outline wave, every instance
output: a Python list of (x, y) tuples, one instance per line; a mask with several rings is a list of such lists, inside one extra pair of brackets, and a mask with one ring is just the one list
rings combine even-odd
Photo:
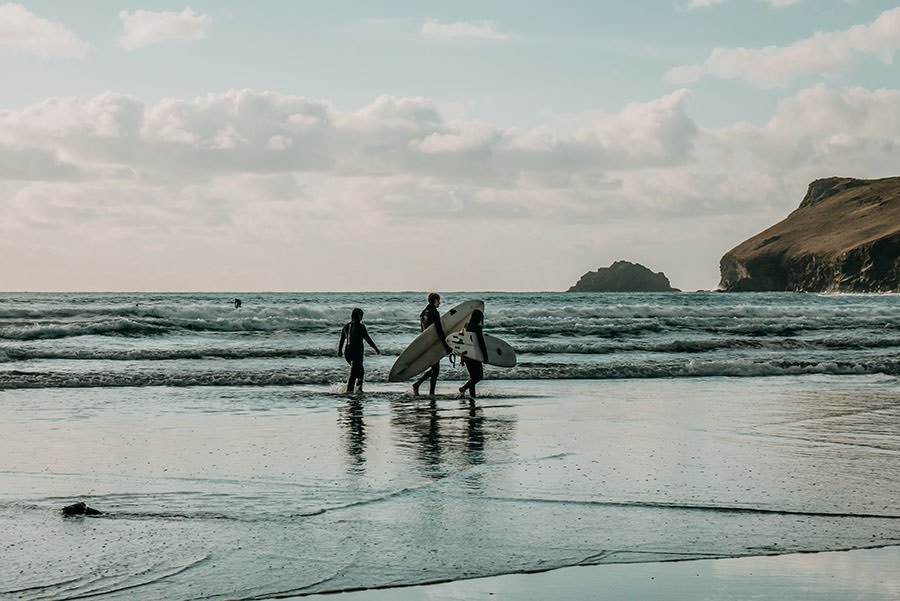
[(200, 333), (204, 332), (225, 333), (254, 332), (272, 333), (283, 331), (298, 333), (326, 332), (339, 329), (343, 323), (326, 322), (321, 320), (314, 320), (279, 318), (262, 319), (257, 317), (245, 318), (226, 318), (186, 320), (144, 321), (119, 317), (118, 318), (84, 322), (57, 322), (8, 326), (0, 328), (0, 339), (23, 341), (58, 339), (87, 336), (154, 337), (176, 332)]
[(113, 349), (91, 348), (55, 348), (33, 347), (28, 348), (14, 347), (0, 348), (0, 362), (39, 360), (165, 361), (222, 359), (228, 360), (263, 359), (296, 359), (312, 357), (330, 357), (335, 355), (335, 345), (324, 348), (296, 348), (272, 349), (248, 347), (232, 348), (211, 348), (198, 345), (198, 348), (151, 348)]
[[(197, 306), (143, 309), (132, 307), (107, 307), (59, 309), (26, 308), (0, 309), (0, 339), (24, 341), (87, 336), (118, 336), (129, 337), (158, 336), (180, 331), (192, 333), (205, 332), (219, 333), (238, 332), (290, 332), (299, 333), (320, 332), (338, 330), (349, 319), (350, 307), (297, 306), (293, 307), (268, 307), (255, 310)], [(367, 323), (413, 331), (418, 330), (418, 316), (395, 306), (367, 312)]]
[(750, 338), (717, 338), (661, 340), (629, 340), (618, 343), (576, 342), (568, 341), (528, 341), (515, 345), (516, 351), (521, 354), (554, 354), (599, 355), (627, 352), (672, 353), (704, 353), (722, 350), (837, 350), (900, 348), (900, 337), (879, 337), (872, 335), (826, 338), (778, 338), (772, 339)]
[[(879, 333), (849, 335), (821, 338), (693, 338), (666, 340), (658, 337), (653, 339), (625, 339), (621, 341), (548, 338), (541, 340), (510, 340), (519, 355), (609, 355), (622, 353), (701, 354), (722, 351), (782, 351), (786, 350), (829, 351), (875, 349), (900, 349), (900, 338)], [(36, 343), (25, 346), (9, 344), (0, 346), (0, 363), (37, 360), (144, 361), (282, 359), (295, 359), (335, 356), (335, 346), (330, 339), (326, 345), (320, 340), (305, 342), (311, 346), (278, 348), (262, 347), (258, 343), (229, 346), (208, 346), (209, 341), (198, 341), (192, 346), (142, 348), (136, 345), (132, 348), (117, 348), (82, 346), (65, 346)], [(382, 344), (380, 348), (386, 356), (397, 355), (404, 348)]]
[(489, 379), (551, 379), (667, 379), (709, 377), (764, 377), (810, 375), (867, 375), (884, 374), (894, 376), (900, 375), (900, 363), (896, 359), (884, 358), (835, 361), (793, 361), (783, 360), (779, 361), (740, 359), (700, 361), (601, 365), (541, 364), (520, 363), (515, 369), (499, 372), (494, 371), (489, 374)]
[[(536, 295), (490, 300), (485, 327), (499, 335), (537, 338), (555, 335), (576, 338), (622, 339), (674, 332), (695, 332), (718, 335), (765, 337), (787, 337), (816, 332), (896, 329), (896, 308), (867, 301), (852, 305), (799, 303), (791, 305), (752, 304), (686, 304), (675, 299), (671, 302), (623, 304), (594, 303), (586, 304), (540, 305), (559, 298)], [(292, 305), (276, 295), (270, 298), (270, 303), (234, 309), (221, 300), (177, 304), (176, 299), (144, 304), (142, 295), (131, 295), (138, 303), (70, 302), (61, 305), (64, 301), (9, 304), (0, 303), (0, 339), (16, 341), (47, 340), (84, 336), (153, 337), (182, 332), (191, 333), (289, 332), (296, 333), (324, 332), (338, 329), (348, 318), (351, 307), (346, 298), (324, 295), (314, 303), (309, 298)], [(361, 295), (358, 303), (366, 307), (366, 321), (373, 329), (410, 334), (418, 331), (418, 302), (380, 295), (369, 296)]]
[(329, 369), (303, 372), (271, 371), (242, 371), (232, 370), (193, 372), (173, 372), (157, 371), (136, 373), (122, 372), (78, 372), (30, 371), (14, 370), (0, 373), (0, 389), (138, 387), (204, 387), (320, 385), (325, 386), (346, 378), (346, 370)]
[[(487, 380), (642, 379), (670, 379), (712, 377), (766, 377), (812, 375), (877, 375), (900, 376), (900, 361), (893, 357), (883, 358), (878, 357), (828, 361), (800, 360), (762, 360), (742, 359), (654, 363), (591, 365), (522, 362), (514, 369), (488, 369)], [(13, 370), (0, 372), (0, 389), (126, 387), (195, 387), (286, 386), (309, 385), (328, 387), (346, 379), (346, 369), (336, 367), (304, 370), (220, 370), (173, 372), (160, 370), (138, 372), (122, 371), (90, 371), (78, 372)], [(372, 386), (387, 382), (387, 371), (369, 368), (366, 373), (367, 382)], [(445, 380), (465, 379), (464, 370), (447, 370), (443, 375)]]

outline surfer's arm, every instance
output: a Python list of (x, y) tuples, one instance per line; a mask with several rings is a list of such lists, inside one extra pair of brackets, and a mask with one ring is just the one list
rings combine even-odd
[(367, 329), (363, 325), (363, 336), (365, 341), (374, 349), (377, 354), (381, 354), (380, 351), (369, 335)]
[(482, 355), (485, 359), (485, 363), (489, 357), (484, 339), (483, 334), (480, 328), (475, 331), (476, 337), (478, 341), (480, 349), (481, 349)]
[(447, 353), (452, 353), (452, 348), (447, 344), (446, 339), (446, 335), (443, 329), (440, 317), (434, 321), (435, 329), (437, 334)]
[(347, 337), (346, 327), (342, 329), (342, 330), (337, 352), (338, 356), (342, 356), (343, 352), (343, 348), (345, 341)]

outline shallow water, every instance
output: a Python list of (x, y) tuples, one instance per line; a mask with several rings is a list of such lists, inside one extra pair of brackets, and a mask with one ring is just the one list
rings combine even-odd
[[(230, 294), (0, 294), (0, 389), (23, 388), (185, 386), (254, 386), (329, 385), (346, 377), (346, 365), (335, 357), (340, 330), (355, 305), (364, 308), (370, 333), (385, 354), (366, 358), (367, 378), (374, 382), (384, 381), (394, 360), (418, 332), (423, 293), (289, 294), (242, 294), (243, 308), (234, 310)], [(513, 344), (520, 362), (513, 370), (491, 370), (489, 378), (519, 380), (785, 376), (809, 374), (900, 374), (900, 306), (895, 295), (711, 294), (446, 293), (442, 310), (475, 296), (486, 302), (485, 330)]]
[[(362, 398), (346, 398), (321, 385), (194, 387), (13, 388), (0, 392), (0, 594), (13, 599), (242, 599), (460, 579), (578, 565), (834, 550), (900, 544), (900, 389), (894, 376), (877, 375), (599, 380), (489, 380), (476, 406), (445, 395), (434, 402), (410, 396), (405, 386), (374, 383)], [(97, 518), (62, 518), (58, 508), (79, 499), (107, 513)]]

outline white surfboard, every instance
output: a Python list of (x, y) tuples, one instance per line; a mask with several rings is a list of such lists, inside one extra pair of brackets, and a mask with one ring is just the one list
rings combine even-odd
[[(433, 324), (411, 342), (395, 362), (391, 370), (388, 378), (390, 382), (398, 382), (407, 380), (422, 372), (448, 354)], [(445, 334), (457, 332), (465, 326), (474, 310), (484, 310), (484, 302), (480, 300), (470, 300), (457, 305), (441, 316), (441, 324)]]
[(487, 334), (483, 334), (485, 345), (488, 355), (484, 356), (474, 333), (470, 332), (458, 332), (447, 336), (447, 343), (458, 356), (469, 358), (491, 365), (501, 367), (514, 367), (516, 363), (516, 357), (514, 349), (503, 340)]

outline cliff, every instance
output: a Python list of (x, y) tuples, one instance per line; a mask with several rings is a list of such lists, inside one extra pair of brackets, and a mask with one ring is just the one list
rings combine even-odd
[(720, 261), (720, 289), (728, 291), (811, 291), (877, 292), (900, 291), (900, 177), (872, 180), (832, 177), (813, 181), (799, 207), (784, 220), (751, 238), (726, 253)]
[(585, 273), (574, 286), (570, 287), (568, 292), (677, 292), (679, 289), (672, 288), (668, 279), (663, 273), (655, 273), (642, 265), (624, 261), (617, 261), (607, 268), (601, 268), (596, 271)]

